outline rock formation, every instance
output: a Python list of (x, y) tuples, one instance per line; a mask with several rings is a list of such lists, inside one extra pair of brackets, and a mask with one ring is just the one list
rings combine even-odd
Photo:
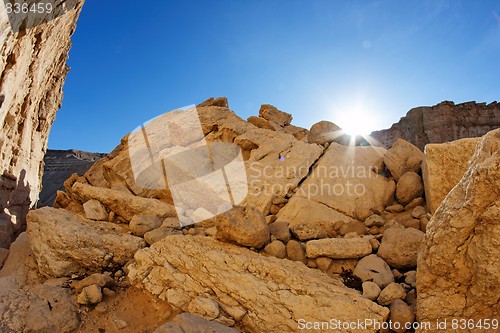
[(83, 175), (98, 159), (103, 158), (107, 154), (85, 152), (77, 150), (53, 150), (49, 149), (43, 158), (44, 166), (42, 181), (42, 189), (39, 196), (37, 207), (52, 206), (56, 196), (56, 191), (64, 189), (64, 181), (70, 177), (73, 173), (77, 173), (79, 175)]
[[(62, 88), (68, 69), (66, 62), (71, 44), (70, 37), (75, 30), (76, 22), (84, 1), (67, 1), (75, 3), (75, 7), (59, 17), (40, 25), (27, 28), (26, 23), (9, 21), (6, 14), (0, 20), (0, 74), (0, 123), (2, 127), (0, 134), (0, 149), (2, 153), (0, 161), (0, 247), (8, 247), (12, 240), (23, 228), (27, 211), (37, 201), (43, 169), (43, 157), (45, 153), (50, 128), (54, 120), (56, 111), (60, 108), (62, 99)], [(15, 26), (20, 26), (21, 30), (11, 29)]]
[(500, 104), (493, 102), (489, 104), (483, 103), (469, 102), (458, 104), (452, 102), (446, 101), (431, 107), (419, 107), (412, 109), (402, 118), (389, 129), (372, 132), (371, 136), (380, 142), (384, 147), (391, 147), (397, 139), (401, 138), (413, 144), (423, 151), (426, 144), (431, 143), (444, 143), (464, 138), (479, 137), (492, 130), (500, 127)]
[[(418, 294), (417, 317), (419, 321), (434, 321), (448, 319), (449, 324), (452, 319), (479, 320), (499, 318), (500, 312), (500, 272), (499, 268), (500, 245), (500, 129), (490, 132), (481, 139), (470, 162), (470, 168), (443, 201), (428, 224), (428, 229), (424, 242), (421, 247), (418, 260), (417, 287)], [(475, 332), (480, 330), (474, 325), (461, 330), (461, 332)]]

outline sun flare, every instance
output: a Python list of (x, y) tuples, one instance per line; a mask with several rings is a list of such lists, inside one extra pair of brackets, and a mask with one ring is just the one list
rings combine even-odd
[(361, 111), (352, 111), (350, 112), (345, 112), (341, 114), (338, 120), (338, 126), (342, 128), (344, 133), (351, 136), (366, 136), (370, 134), (377, 126), (377, 122), (375, 118), (369, 113)]

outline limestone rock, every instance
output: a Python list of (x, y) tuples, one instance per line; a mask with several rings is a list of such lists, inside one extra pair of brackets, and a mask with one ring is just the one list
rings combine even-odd
[(201, 297), (197, 296), (189, 304), (187, 310), (194, 315), (196, 315), (204, 318), (210, 320), (216, 319), (219, 316), (220, 312), (218, 303), (214, 300), (210, 298)]
[(381, 244), (378, 251), (378, 255), (383, 259), (391, 266), (397, 268), (406, 268), (415, 267), (417, 264), (417, 252), (424, 238), (424, 233), (419, 230), (412, 228), (389, 228), (384, 232)]
[[(46, 23), (26, 29), (20, 28), (23, 23), (26, 28), (26, 21), (21, 21), (25, 15), (15, 15), (11, 25), (5, 11), (0, 20), (0, 71), (2, 80), (0, 98), (0, 123), (2, 127), (0, 134), (0, 150), (2, 154), (0, 161), (0, 211), (8, 229), (0, 231), (0, 247), (9, 247), (11, 240), (25, 228), (25, 218), (28, 211), (37, 201), (40, 190), (43, 170), (43, 157), (46, 151), (49, 132), (57, 111), (61, 105), (63, 84), (69, 69), (66, 64), (71, 44), (70, 38), (75, 29), (78, 17), (84, 1), (72, 0), (65, 3), (71, 9), (58, 18)], [(21, 29), (13, 32), (12, 25)], [(4, 214), (5, 209), (10, 213)]]
[(155, 215), (163, 218), (176, 216), (176, 211), (174, 206), (166, 204), (156, 199), (145, 198), (126, 193), (122, 191), (105, 188), (95, 187), (87, 184), (75, 183), (72, 187), (73, 193), (84, 200), (96, 199), (104, 204), (119, 215), (129, 221), (136, 215)]
[(353, 272), (353, 274), (359, 278), (364, 282), (367, 281), (371, 281), (378, 285), (380, 288), (384, 288), (390, 283), (394, 282), (394, 276), (390, 268), (385, 261), (376, 255), (372, 254), (361, 259), (357, 264)]
[(377, 299), (377, 302), (382, 305), (388, 305), (392, 302), (397, 299), (403, 299), (406, 297), (406, 293), (404, 288), (399, 284), (394, 282), (392, 282), (383, 289)]
[(290, 231), (288, 227), (288, 223), (287, 223), (283, 221), (279, 221), (270, 224), (269, 227), (271, 235), (273, 235), (277, 239), (282, 241), (286, 243), (290, 240), (291, 236)]
[(381, 289), (376, 283), (370, 281), (367, 281), (363, 282), (362, 286), (363, 294), (362, 292), (363, 297), (364, 297), (373, 301), (375, 301), (378, 297), (380, 295)]
[(365, 224), (360, 221), (355, 220), (348, 223), (344, 223), (339, 229), (339, 231), (340, 235), (344, 235), (344, 236), (351, 233), (355, 233), (359, 235), (364, 235), (368, 233), (368, 230)]
[(163, 224), (164, 218), (154, 215), (135, 215), (131, 220), (129, 225), (133, 235), (143, 237), (145, 233), (158, 228)]
[(286, 246), (287, 258), (291, 260), (298, 261), (305, 263), (306, 260), (305, 255), (305, 251), (301, 244), (297, 241), (295, 240), (290, 240), (287, 244)]
[(144, 241), (140, 238), (127, 234), (126, 230), (112, 223), (87, 220), (79, 216), (64, 210), (46, 207), (30, 212), (28, 216), (28, 236), (31, 248), (36, 259), (40, 273), (46, 276), (58, 277), (67, 276), (82, 271), (98, 271), (110, 264), (123, 265), (132, 258), (135, 252), (144, 246)]
[(85, 213), (85, 215), (87, 219), (104, 221), (107, 220), (108, 214), (106, 210), (106, 208), (100, 201), (93, 199), (91, 199), (84, 203), (83, 206)]
[(471, 161), (470, 168), (437, 209), (428, 225), (426, 236), (419, 253), (417, 276), (418, 303), (417, 308), (417, 320), (422, 321), (450, 318), (454, 317), (466, 319), (477, 318), (494, 318), (500, 315), (498, 303), (500, 293), (498, 261), (500, 257), (500, 226), (499, 222), (500, 208), (500, 130), (495, 130), (484, 136), (479, 143)]
[(267, 245), (264, 249), (264, 252), (269, 255), (282, 259), (286, 257), (287, 253), (285, 244), (278, 240), (275, 240)]
[(203, 318), (193, 315), (189, 313), (181, 313), (173, 319), (167, 323), (157, 328), (153, 333), (182, 333), (186, 332), (195, 333), (238, 333), (237, 330)]
[(335, 124), (331, 122), (325, 121), (320, 121), (312, 126), (307, 136), (308, 143), (315, 143), (321, 145), (332, 142), (337, 138), (341, 136), (343, 133), (342, 129)]
[(95, 284), (91, 285), (83, 288), (81, 293), (78, 295), (77, 300), (78, 303), (84, 305), (91, 305), (96, 304), (102, 301), (103, 297), (101, 287)]
[(473, 155), (480, 138), (467, 138), (451, 142), (440, 144), (430, 144), (426, 146), (424, 160), (422, 167), (422, 174), (424, 181), (427, 209), (433, 214), (446, 196), (460, 180), (469, 168), (469, 161)]
[(396, 193), (396, 198), (401, 205), (406, 205), (410, 203), (414, 199), (423, 195), (424, 189), (421, 177), (417, 174), (413, 172), (408, 172), (403, 174), (397, 184)]
[(73, 282), (71, 286), (79, 293), (86, 287), (88, 287), (92, 285), (96, 285), (102, 288), (108, 287), (109, 288), (115, 287), (116, 285), (115, 281), (108, 275), (99, 273), (95, 273), (79, 281)]
[(269, 123), (269, 121), (263, 118), (254, 116), (251, 116), (246, 120), (250, 123), (260, 128), (264, 129), (273, 130), (274, 132), (275, 128)]
[(210, 98), (201, 103), (196, 106), (199, 107), (208, 107), (212, 106), (228, 108), (229, 107), (227, 98), (225, 97), (218, 97), (214, 99), (215, 98), (211, 97)]
[(407, 141), (402, 139), (397, 139), (391, 148), (387, 152), (384, 157), (384, 162), (387, 168), (397, 182), (403, 174), (407, 172), (419, 173), (423, 157), (422, 151)]
[(500, 127), (500, 105), (496, 101), (489, 104), (483, 103), (469, 102), (458, 104), (448, 101), (444, 101), (432, 107), (419, 107), (411, 109), (399, 122), (392, 125), (390, 129), (372, 132), (370, 136), (382, 143), (383, 147), (391, 147), (398, 138), (404, 139), (411, 143), (423, 151), (425, 146), (430, 143), (443, 143), (465, 138), (480, 137), (490, 131)]
[(399, 326), (399, 329), (395, 327), (394, 331), (397, 333), (402, 333), (406, 332), (406, 327), (411, 327), (410, 325), (415, 321), (415, 315), (413, 311), (404, 301), (400, 299), (396, 299), (391, 303), (389, 308), (390, 310), (390, 315), (389, 320), (394, 323), (398, 323), (399, 325), (394, 324), (394, 327)]
[(170, 235), (178, 234), (182, 234), (182, 231), (173, 229), (174, 228), (163, 227), (162, 227), (149, 231), (144, 234), (144, 240), (150, 245), (151, 245), (160, 240)]
[(244, 246), (259, 248), (263, 246), (269, 241), (270, 235), (269, 228), (263, 215), (256, 209), (252, 207), (236, 207), (216, 218), (217, 222), (217, 231), (216, 235), (217, 239), (228, 242), (232, 242)]
[(261, 105), (259, 112), (259, 116), (269, 121), (270, 121), (274, 122), (283, 127), (290, 124), (292, 120), (292, 115), (289, 114), (281, 111), (272, 105), (264, 104), (265, 105)]
[(385, 223), (384, 219), (379, 215), (375, 214), (373, 214), (364, 221), (364, 223), (367, 227), (371, 227), (375, 226), (378, 227), (382, 227)]
[[(222, 306), (231, 307), (240, 306), (247, 314), (241, 317), (241, 310), (237, 315), (241, 319), (231, 318), (246, 331), (272, 332), (297, 331), (299, 318), (307, 318), (312, 321), (327, 321), (334, 318), (344, 321), (351, 321), (361, 317), (384, 321), (388, 315), (388, 309), (381, 307), (370, 301), (361, 297), (358, 293), (343, 286), (342, 282), (318, 271), (312, 270), (297, 262), (262, 256), (246, 249), (222, 243), (208, 237), (170, 236), (151, 247), (137, 252), (135, 256), (135, 262), (129, 266), (129, 278), (132, 284), (148, 290), (161, 299), (167, 299), (168, 290), (174, 289), (180, 290), (192, 300), (199, 296), (212, 299)], [(193, 269), (189, 267), (203, 267), (203, 269)], [(184, 304), (182, 310), (186, 311)]]
[(328, 257), (334, 259), (350, 259), (363, 257), (372, 253), (372, 247), (369, 241), (365, 238), (329, 238), (327, 239), (313, 240), (306, 243), (306, 256), (309, 258), (316, 258), (320, 256)]

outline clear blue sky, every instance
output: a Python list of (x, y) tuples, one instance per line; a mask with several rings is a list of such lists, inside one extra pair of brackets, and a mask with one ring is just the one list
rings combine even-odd
[(320, 119), (340, 123), (357, 110), (372, 118), (372, 130), (390, 127), (412, 107), (436, 104), (443, 100), (489, 102), (500, 99), (500, 1), (333, 1), (279, 0), (170, 1), (86, 0), (74, 37), (69, 63), (71, 67), (64, 89), (65, 96), (50, 135), (49, 149), (78, 149), (95, 152), (109, 152), (117, 145), (122, 137), (140, 124), (171, 109), (201, 102), (211, 96), (227, 96), (231, 108), (242, 118), (257, 114), (260, 104), (269, 103), (294, 115), (294, 124), (308, 128)]

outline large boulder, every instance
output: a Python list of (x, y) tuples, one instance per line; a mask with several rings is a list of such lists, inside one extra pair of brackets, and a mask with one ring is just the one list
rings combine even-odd
[[(263, 256), (249, 250), (220, 242), (208, 237), (170, 236), (150, 247), (136, 252), (135, 263), (129, 266), (128, 277), (132, 284), (148, 290), (161, 299), (166, 299), (185, 312), (193, 308), (192, 303), (201, 298), (214, 301), (222, 310), (215, 320), (235, 323), (250, 332), (295, 332), (299, 330), (299, 319), (316, 322), (328, 321), (332, 318), (345, 322), (355, 321), (360, 318), (369, 318), (379, 322), (387, 319), (389, 312), (387, 308), (381, 307), (351, 290), (343, 286), (342, 282), (316, 270), (312, 270), (298, 262)], [(370, 327), (366, 332), (375, 332)]]
[(422, 174), (424, 182), (427, 209), (433, 214), (446, 196), (460, 180), (469, 168), (469, 162), (475, 150), (480, 138), (467, 138), (447, 143), (439, 144), (426, 144), (424, 160), (422, 166)]
[(275, 107), (271, 105), (266, 104), (262, 104), (260, 108), (259, 113), (259, 117), (261, 117), (267, 120), (275, 123), (283, 127), (283, 126), (290, 125), (290, 124), (292, 120), (292, 115), (285, 112), (279, 110)]
[(69, 69), (66, 64), (71, 44), (70, 38), (74, 31), (84, 0), (71, 0), (65, 2), (66, 11), (53, 20), (43, 24), (34, 25), (38, 18), (32, 20), (23, 13), (11, 15), (4, 11), (0, 18), (0, 70), (1, 82), (0, 105), (0, 148), (1, 154), (0, 165), (0, 247), (8, 248), (11, 242), (25, 227), (25, 218), (28, 210), (36, 204), (41, 187), (41, 181), (43, 170), (43, 157), (46, 152), (49, 132), (63, 98), (62, 88)]
[[(418, 256), (417, 285), (418, 296), (417, 311), (417, 321), (434, 321), (454, 318), (469, 319), (497, 318), (500, 314), (499, 300), (500, 290), (500, 272), (498, 262), (500, 253), (500, 129), (490, 132), (481, 139), (471, 160), (470, 167), (463, 177), (447, 196), (436, 211), (428, 225), (427, 232)], [(476, 332), (475, 328), (462, 330), (464, 332)]]
[(413, 172), (407, 172), (402, 175), (397, 184), (396, 191), (396, 200), (403, 205), (407, 205), (417, 198), (422, 196), (424, 193), (424, 188), (421, 177), (417, 173)]
[(335, 124), (331, 122), (327, 121), (321, 121), (314, 124), (307, 135), (307, 141), (310, 143), (315, 143), (321, 145), (332, 142), (339, 137), (343, 135), (342, 129)]
[(260, 248), (268, 242), (270, 237), (270, 233), (269, 228), (262, 213), (253, 207), (236, 207), (225, 213), (220, 215), (216, 219), (216, 224), (217, 230), (216, 237), (220, 240), (228, 242), (232, 242), (240, 245), (249, 247)]
[(406, 172), (413, 172), (418, 173), (420, 170), (423, 157), (423, 153), (415, 146), (407, 141), (399, 138), (387, 152), (384, 157), (384, 162), (387, 168), (396, 181)]
[[(301, 210), (300, 214), (307, 216), (311, 215), (318, 216), (316, 210), (319, 205), (324, 205), (324, 221), (331, 221), (330, 216), (338, 215), (333, 221), (344, 219), (339, 216), (344, 215), (354, 219), (356, 209), (368, 209), (381, 212), (385, 207), (383, 202), (384, 194), (389, 184), (389, 180), (378, 173), (383, 169), (383, 157), (386, 150), (379, 147), (350, 147), (332, 143), (316, 164), (309, 177), (303, 181), (296, 193), (292, 198), (289, 203), (278, 215), (278, 220), (285, 220), (285, 215), (295, 215), (287, 210), (288, 205), (294, 205), (293, 212)], [(317, 204), (311, 204), (307, 201), (317, 202)], [(301, 202), (293, 202), (299, 200)]]
[(133, 258), (135, 252), (145, 246), (144, 239), (127, 234), (128, 228), (111, 223), (88, 220), (80, 216), (64, 210), (45, 207), (40, 209), (31, 211), (28, 215), (28, 227), (27, 231), (30, 245), (38, 265), (39, 272), (48, 277), (57, 277), (70, 276), (77, 273), (100, 271), (104, 268), (123, 265)]

